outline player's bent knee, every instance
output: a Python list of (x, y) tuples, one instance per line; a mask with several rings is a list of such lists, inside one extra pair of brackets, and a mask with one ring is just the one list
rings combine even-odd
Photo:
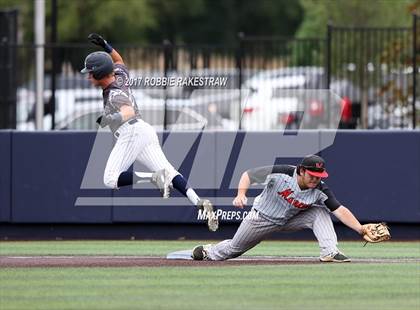
[(105, 173), (104, 177), (103, 182), (105, 186), (112, 189), (116, 189), (117, 187), (118, 179), (112, 176), (106, 175)]
[(172, 180), (178, 175), (181, 175), (182, 176), (178, 171), (173, 168), (167, 170), (169, 170), (169, 179)]

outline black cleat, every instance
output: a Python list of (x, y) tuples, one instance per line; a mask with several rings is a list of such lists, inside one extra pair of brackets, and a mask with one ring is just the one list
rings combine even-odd
[(212, 245), (208, 244), (210, 245), (199, 245), (194, 248), (192, 252), (192, 256), (193, 260), (209, 260), (208, 255), (207, 257), (207, 252), (205, 248), (207, 248)]
[(320, 261), (325, 262), (340, 262), (338, 263), (345, 262), (350, 262), (351, 260), (346, 256), (342, 253), (338, 252), (336, 254), (332, 253), (332, 254), (321, 257), (320, 256)]

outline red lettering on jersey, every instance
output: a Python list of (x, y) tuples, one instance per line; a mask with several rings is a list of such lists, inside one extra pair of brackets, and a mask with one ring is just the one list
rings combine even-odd
[(303, 204), (302, 203), (296, 200), (293, 201), (293, 206), (297, 208), (301, 208), (299, 207)]
[(300, 202), (296, 200), (295, 199), (293, 206), (297, 208), (304, 209), (309, 208), (310, 206), (310, 205)]
[(278, 192), (278, 193), (281, 197), (286, 198), (292, 194), (294, 192), (290, 189), (287, 189), (281, 192)]
[(285, 200), (293, 206), (300, 209), (305, 209), (310, 207), (310, 205), (304, 203), (297, 200), (292, 197), (288, 197), (295, 191), (292, 191), (291, 189), (287, 189), (281, 192), (278, 192), (278, 195), (285, 199)]

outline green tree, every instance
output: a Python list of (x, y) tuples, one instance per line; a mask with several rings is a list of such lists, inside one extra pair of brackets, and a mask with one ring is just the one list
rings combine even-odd
[[(57, 22), (58, 26), (58, 42), (86, 42), (87, 35), (92, 32), (98, 32), (103, 34), (109, 39), (118, 42), (131, 43), (135, 42), (137, 43), (146, 42), (146, 30), (154, 27), (153, 12), (147, 0), (75, 0), (71, 1), (63, 0), (57, 0), (58, 12)], [(19, 11), (20, 42), (33, 42), (34, 36), (33, 32), (34, 12), (34, 1), (22, 0), (0, 0), (0, 9), (11, 8), (17, 8)], [(51, 0), (47, 0), (45, 5), (46, 13), (46, 41), (49, 41), (51, 14)]]
[(109, 40), (113, 42), (130, 43), (142, 43), (146, 42), (146, 35), (145, 31), (155, 25), (154, 21), (152, 17), (153, 13), (146, 0), (91, 0), (65, 1), (59, 0), (58, 11), (58, 25), (59, 41), (64, 42), (86, 42), (86, 38), (89, 33), (94, 32), (101, 33)]
[(238, 32), (243, 32), (248, 35), (282, 35), (293, 36), (302, 20), (303, 12), (299, 2), (286, 0), (262, 0), (258, 1), (246, 0), (204, 0), (188, 1), (180, 0), (176, 1), (154, 0), (149, 0), (155, 11), (155, 17), (159, 26), (152, 30), (150, 39), (160, 41), (166, 37), (174, 41), (188, 43), (214, 43), (232, 45), (236, 43)]
[(326, 33), (326, 26), (329, 21), (334, 25), (339, 26), (376, 27), (407, 27), (411, 25), (411, 11), (414, 0), (334, 0), (299, 0), (304, 12), (304, 17), (297, 33), (298, 37), (302, 38), (315, 37), (324, 37)]
[[(169, 39), (175, 43), (216, 43), (233, 45), (237, 40), (237, 32), (243, 32), (250, 35), (282, 35), (293, 36), (300, 24), (303, 16), (303, 11), (298, 1), (282, 0), (262, 0), (257, 2), (252, 0), (70, 0), (57, 0), (58, 10), (58, 42), (86, 42), (86, 36), (91, 32), (102, 33), (106, 38), (115, 43), (160, 43), (165, 39)], [(22, 42), (33, 42), (33, 24), (34, 2), (27, 0), (0, 0), (0, 9), (14, 7), (18, 8), (20, 12), (19, 22)], [(51, 0), (46, 0), (46, 39), (49, 40), (51, 11)]]

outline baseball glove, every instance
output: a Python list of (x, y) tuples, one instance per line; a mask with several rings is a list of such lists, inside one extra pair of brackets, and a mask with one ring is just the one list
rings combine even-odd
[(94, 44), (103, 47), (105, 47), (106, 43), (107, 43), (103, 37), (102, 36), (95, 33), (90, 33), (88, 37), (88, 40)]
[(88, 39), (90, 42), (103, 48), (107, 53), (111, 53), (113, 49), (111, 45), (100, 35), (95, 33), (91, 33), (90, 35), (89, 33)]
[(375, 243), (385, 241), (390, 239), (391, 237), (388, 226), (387, 227), (386, 223), (382, 222), (383, 223), (371, 223), (363, 225), (362, 226), (362, 234), (363, 238), (366, 242)]

